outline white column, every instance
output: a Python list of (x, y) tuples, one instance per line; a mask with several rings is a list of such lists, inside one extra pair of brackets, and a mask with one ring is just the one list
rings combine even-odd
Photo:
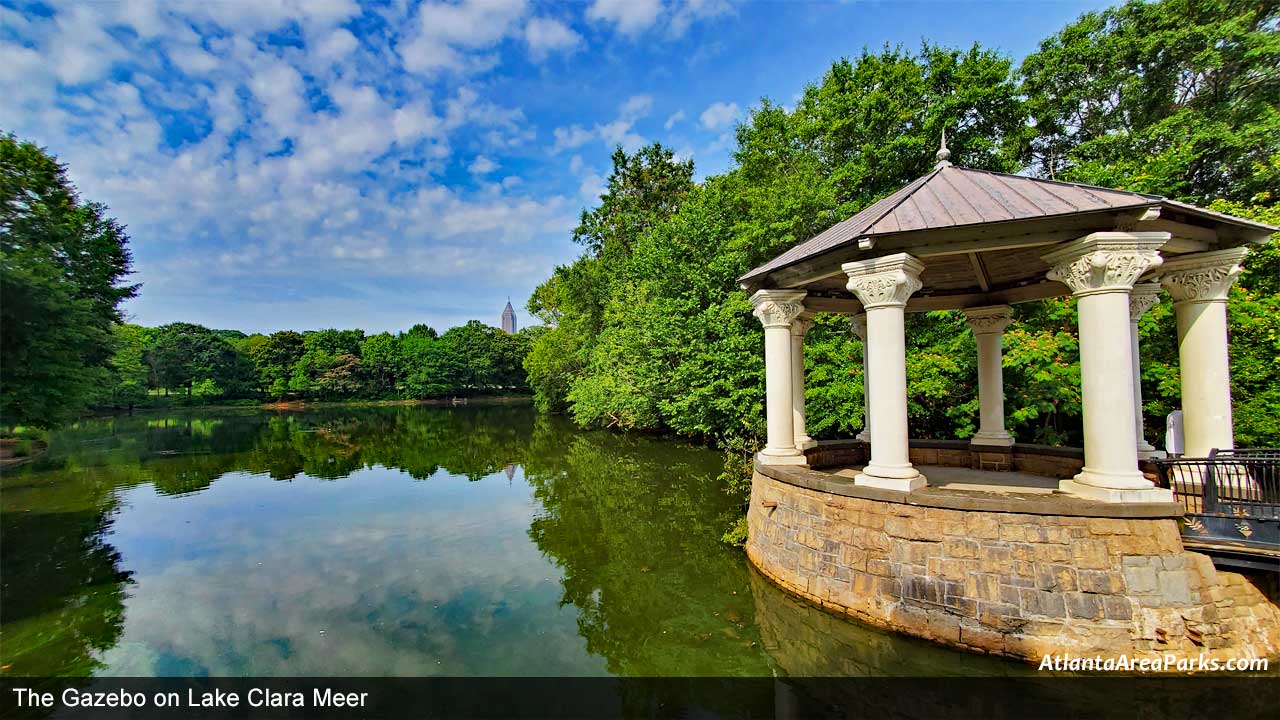
[(870, 399), (871, 433), (870, 462), (855, 479), (856, 484), (909, 492), (927, 484), (927, 480), (910, 464), (905, 353), (905, 306), (910, 295), (922, 287), (919, 277), (925, 265), (905, 252), (884, 257), (842, 264), (842, 268), (849, 277), (847, 287), (862, 301), (867, 317), (867, 369), (876, 382), (876, 390)]
[(1015, 440), (1007, 431), (1005, 425), (1002, 365), (1002, 336), (1005, 329), (1012, 321), (1012, 310), (1007, 304), (965, 309), (963, 311), (974, 334), (977, 346), (980, 412), (980, 426), (970, 444), (982, 446), (1012, 446)]
[(1140, 354), (1139, 319), (1149, 310), (1159, 304), (1160, 283), (1137, 283), (1130, 294), (1130, 331), (1132, 368), (1134, 391), (1136, 442), (1138, 458), (1148, 458), (1162, 454), (1156, 448), (1145, 441), (1141, 377)]
[(862, 429), (854, 438), (864, 442), (870, 443), (871, 439), (870, 429), (871, 425), (870, 397), (871, 391), (871, 386), (869, 377), (867, 335), (867, 318), (864, 312), (851, 317), (851, 326), (854, 332), (864, 344), (862, 358), (864, 394), (864, 424)]
[(1169, 233), (1141, 232), (1099, 232), (1063, 245), (1042, 257), (1051, 268), (1048, 277), (1066, 284), (1077, 299), (1082, 387), (1085, 466), (1073, 479), (1061, 481), (1060, 490), (1103, 502), (1172, 502), (1171, 490), (1154, 487), (1138, 469), (1129, 316), (1129, 295), (1136, 280), (1148, 270), (1162, 264), (1158, 250), (1170, 237)]
[(759, 290), (751, 298), (755, 314), (764, 327), (765, 345), (767, 446), (757, 455), (760, 462), (768, 464), (805, 465), (806, 461), (802, 451), (796, 447), (793, 422), (792, 377), (792, 322), (805, 310), (802, 302), (807, 293), (803, 291), (773, 290)]
[(792, 348), (791, 360), (793, 423), (793, 429), (796, 447), (802, 450), (815, 447), (817, 443), (807, 434), (806, 426), (805, 405), (804, 341), (808, 331), (812, 328), (814, 322), (811, 317), (802, 316), (791, 323)]
[(1178, 334), (1182, 403), (1186, 456), (1205, 457), (1212, 448), (1227, 449), (1234, 447), (1227, 331), (1228, 324), (1226, 305), (1229, 289), (1241, 271), (1239, 264), (1247, 252), (1245, 247), (1181, 256), (1168, 262), (1162, 272), (1161, 283), (1173, 298)]

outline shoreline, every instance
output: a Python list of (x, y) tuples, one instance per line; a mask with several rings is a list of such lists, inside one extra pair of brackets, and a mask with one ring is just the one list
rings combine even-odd
[(164, 411), (251, 410), (296, 411), (329, 407), (411, 406), (416, 405), (439, 407), (451, 407), (473, 405), (500, 405), (533, 403), (533, 396), (515, 395), (459, 397), (457, 400), (436, 398), (430, 399), (365, 400), (321, 401), (294, 400), (244, 404), (175, 405), (167, 406), (137, 406), (132, 409), (99, 410), (85, 416), (80, 420), (115, 417), (139, 413), (151, 413)]

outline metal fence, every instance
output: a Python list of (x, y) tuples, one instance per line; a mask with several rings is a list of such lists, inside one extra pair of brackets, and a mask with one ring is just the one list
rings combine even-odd
[(1245, 449), (1215, 450), (1206, 458), (1171, 458), (1154, 460), (1162, 486), (1169, 488), (1185, 509), (1184, 534), (1204, 539), (1270, 546), (1280, 546), (1280, 449)]

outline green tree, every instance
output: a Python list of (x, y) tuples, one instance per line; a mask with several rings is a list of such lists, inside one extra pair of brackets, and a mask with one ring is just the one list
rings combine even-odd
[(124, 228), (107, 214), (104, 205), (82, 201), (68, 178), (66, 168), (36, 145), (0, 134), (0, 415), (2, 424), (53, 427), (80, 414), (108, 382), (113, 346), (112, 326), (121, 321), (119, 304), (137, 293), (137, 286), (121, 284), (131, 268)]
[[(613, 294), (616, 279), (624, 275), (635, 244), (642, 235), (672, 215), (692, 188), (693, 161), (678, 161), (671, 150), (655, 143), (630, 155), (617, 147), (612, 157), (613, 167), (598, 207), (584, 211), (572, 238), (586, 248), (586, 253), (572, 265), (558, 267), (550, 279), (536, 290), (527, 306), (532, 314), (555, 327), (554, 331), (538, 339), (528, 355), (535, 359), (524, 367), (540, 408), (561, 409), (570, 399), (570, 388), (592, 358), (597, 340), (605, 326), (605, 315)], [(607, 350), (594, 355), (598, 364), (608, 362)], [(593, 389), (584, 387), (583, 394), (599, 395)]]
[(406, 392), (411, 398), (424, 399), (459, 393), (463, 388), (464, 379), (469, 372), (465, 359), (454, 352), (452, 348), (441, 340), (422, 334), (405, 337), (403, 349), (407, 367)]
[(145, 357), (150, 370), (152, 386), (160, 388), (186, 388), (188, 396), (193, 395), (196, 385), (201, 383), (205, 394), (222, 395), (233, 397), (244, 396), (250, 392), (254, 384), (252, 363), (230, 343), (213, 330), (189, 323), (172, 323), (155, 329), (153, 342)]
[(253, 361), (258, 378), (259, 386), (270, 398), (281, 399), (289, 394), (289, 383), (294, 367), (305, 351), (304, 337), (296, 332), (287, 330), (273, 333), (262, 342), (253, 344), (248, 351), (249, 358)]
[(1280, 6), (1275, 0), (1133, 0), (1118, 6), (1086, 14), (1046, 40), (1022, 64), (1023, 89), (1034, 120), (1034, 171), (1046, 176), (1169, 195), (1204, 205), (1218, 198), (1242, 201), (1280, 186), (1280, 35), (1276, 32)]
[(127, 323), (120, 323), (112, 326), (112, 332), (114, 352), (110, 361), (110, 382), (108, 391), (96, 400), (97, 404), (108, 404), (114, 407), (133, 407), (144, 402), (147, 398), (149, 371), (145, 361), (146, 350), (151, 340), (150, 329)]
[[(836, 191), (837, 211), (831, 222), (841, 220), (927, 172), (932, 167), (939, 138), (945, 128), (954, 163), (968, 167), (1008, 171), (1019, 169), (1026, 144), (1025, 110), (1007, 58), (976, 45), (965, 52), (925, 43), (917, 55), (898, 48), (886, 48), (877, 54), (864, 50), (855, 62), (843, 58), (832, 65), (820, 83), (808, 86), (791, 119), (794, 130), (785, 135), (796, 139), (805, 151), (814, 153), (822, 163), (822, 172)], [(744, 150), (750, 157), (761, 153), (757, 150)]]
[(391, 395), (403, 387), (406, 371), (401, 339), (386, 332), (367, 337), (361, 344), (360, 349), (362, 365), (367, 381), (367, 394), (379, 397)]

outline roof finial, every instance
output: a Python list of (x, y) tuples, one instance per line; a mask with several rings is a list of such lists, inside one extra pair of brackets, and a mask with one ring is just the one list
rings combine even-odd
[(937, 161), (936, 168), (951, 166), (949, 159), (951, 154), (946, 145), (945, 124), (942, 129), (940, 147), (935, 156)]

